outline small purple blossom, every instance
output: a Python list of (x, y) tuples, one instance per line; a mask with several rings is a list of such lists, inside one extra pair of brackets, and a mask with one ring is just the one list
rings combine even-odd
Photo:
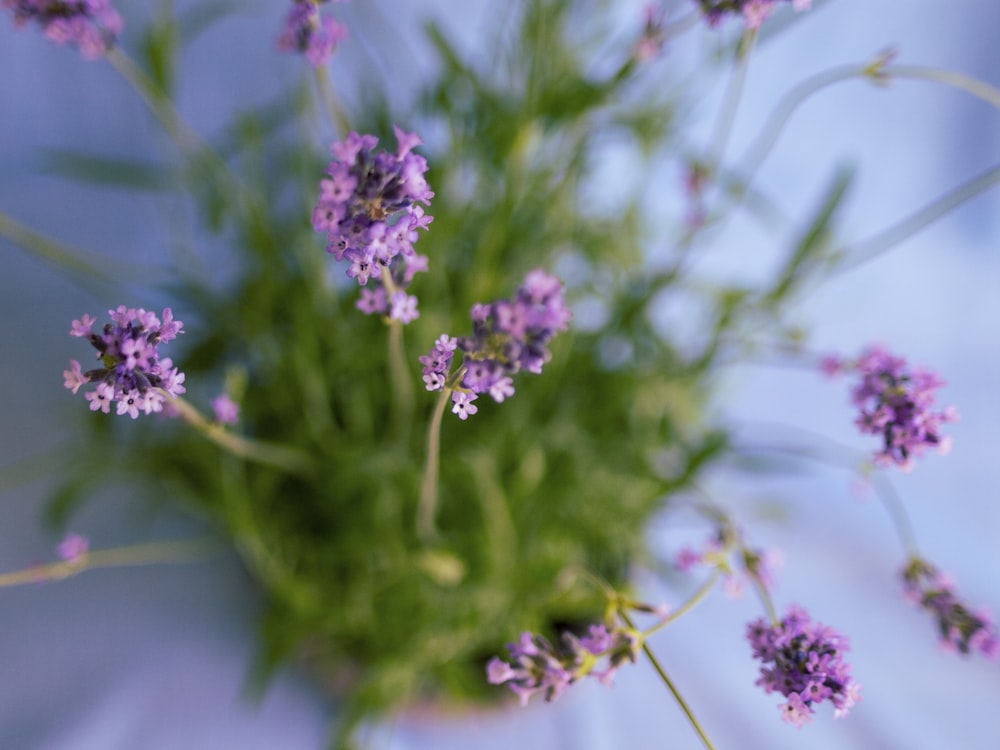
[[(498, 404), (514, 394), (513, 376), (522, 370), (538, 374), (551, 355), (546, 345), (557, 332), (567, 328), (571, 315), (564, 302), (562, 282), (537, 268), (528, 274), (512, 300), (499, 300), (488, 305), (476, 303), (469, 312), (473, 323), (473, 335), (457, 338), (442, 336), (427, 355), (420, 356), (423, 379), (428, 391), (455, 388), (457, 393), (488, 393)], [(457, 350), (463, 353), (462, 365), (455, 375), (451, 374), (453, 354)], [(452, 409), (464, 420), (469, 414)]]
[(756, 30), (767, 20), (781, 2), (790, 1), (797, 12), (808, 10), (811, 6), (811, 0), (697, 0), (710, 26), (718, 25), (725, 15), (737, 15), (741, 16), (747, 29)]
[[(413, 152), (413, 148), (421, 144), (419, 137), (396, 127), (397, 153), (373, 152), (379, 141), (375, 136), (351, 132), (343, 142), (334, 143), (330, 150), (334, 156), (320, 185), (320, 194), (312, 216), (313, 229), (327, 234), (327, 251), (337, 259), (348, 263), (347, 276), (356, 280), (363, 289), (357, 307), (368, 314), (380, 313), (407, 323), (418, 317), (416, 297), (396, 297), (409, 285), (416, 273), (427, 271), (428, 257), (416, 254), (413, 245), (418, 239), (418, 230), (427, 228), (432, 219), (420, 204), (428, 205), (434, 195), (423, 177), (428, 165), (425, 158)], [(364, 294), (371, 281), (375, 291)]]
[(33, 20), (41, 26), (43, 35), (51, 41), (59, 45), (69, 44), (77, 46), (84, 59), (94, 59), (106, 55), (114, 45), (123, 27), (122, 19), (109, 0), (2, 0), (2, 7), (12, 10), (14, 26), (22, 26)]
[(278, 39), (277, 46), (280, 51), (303, 53), (310, 64), (317, 68), (326, 64), (335, 50), (338, 43), (347, 37), (347, 29), (332, 18), (322, 16), (318, 4), (324, 0), (293, 0), (293, 6), (287, 15), (283, 29)]
[(828, 699), (833, 705), (835, 718), (843, 717), (860, 698), (860, 686), (851, 676), (850, 667), (843, 659), (843, 653), (850, 649), (847, 639), (820, 623), (813, 624), (807, 612), (802, 608), (790, 606), (783, 620), (776, 624), (769, 624), (762, 618), (747, 625), (747, 636), (755, 658), (763, 663), (756, 684), (764, 688), (766, 693), (779, 692), (789, 700), (780, 706), (783, 719), (799, 727), (810, 721), (816, 704)]
[(951, 580), (931, 564), (919, 558), (912, 558), (902, 572), (906, 598), (924, 609), (935, 618), (941, 645), (947, 650), (964, 654), (977, 651), (989, 658), (1000, 656), (1000, 641), (991, 615), (986, 609), (972, 610), (960, 601), (955, 594)]
[(666, 10), (664, 6), (649, 2), (644, 9), (644, 25), (643, 30), (634, 52), (635, 59), (640, 62), (647, 62), (661, 55), (665, 42), (665, 24)]
[(87, 339), (96, 350), (100, 366), (83, 372), (79, 361), (70, 360), (70, 369), (63, 372), (65, 387), (75, 394), (83, 384), (94, 383), (95, 388), (84, 393), (91, 410), (109, 413), (112, 403), (116, 403), (116, 414), (137, 418), (140, 412), (149, 415), (163, 410), (165, 394), (175, 397), (185, 392), (185, 375), (177, 370), (169, 358), (160, 358), (158, 346), (171, 340), (182, 332), (182, 322), (174, 320), (170, 308), (163, 309), (162, 320), (149, 310), (120, 307), (108, 311), (113, 321), (105, 325), (100, 334), (92, 332), (94, 319), (87, 315), (72, 323), (70, 335)]
[(89, 549), (89, 540), (84, 536), (69, 532), (56, 548), (57, 557), (65, 562), (72, 564), (76, 564), (82, 561)]
[[(609, 685), (615, 672), (625, 662), (635, 663), (643, 638), (634, 631), (623, 629), (609, 629), (603, 625), (591, 625), (586, 636), (579, 638), (570, 633), (563, 633), (556, 647), (542, 636), (524, 632), (516, 643), (508, 643), (509, 663), (495, 657), (487, 664), (487, 679), (490, 684), (506, 684), (519, 698), (522, 705), (526, 705), (532, 695), (542, 693), (547, 702), (555, 700), (571, 685), (586, 676), (592, 676)], [(602, 670), (595, 669), (601, 660), (607, 658), (607, 667)]]
[(945, 383), (936, 374), (919, 368), (910, 368), (905, 359), (896, 357), (877, 345), (865, 350), (856, 362), (850, 362), (830, 357), (823, 358), (819, 367), (827, 374), (855, 371), (861, 378), (852, 391), (852, 401), (861, 411), (855, 422), (862, 433), (881, 436), (884, 446), (873, 456), (878, 465), (894, 464), (907, 471), (912, 468), (914, 459), (921, 456), (927, 447), (933, 447), (944, 454), (952, 447), (950, 438), (940, 434), (941, 425), (959, 420), (954, 407), (948, 407), (941, 411), (934, 410), (935, 391)]
[(239, 406), (226, 392), (212, 399), (211, 404), (215, 417), (216, 421), (222, 424), (237, 424), (239, 417)]

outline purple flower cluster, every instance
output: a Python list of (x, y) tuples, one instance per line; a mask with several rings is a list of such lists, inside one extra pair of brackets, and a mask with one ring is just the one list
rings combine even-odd
[(312, 219), (314, 229), (327, 234), (327, 250), (338, 260), (345, 260), (350, 264), (346, 274), (364, 288), (373, 277), (377, 283), (363, 291), (357, 307), (368, 314), (379, 313), (407, 324), (418, 316), (417, 299), (404, 291), (416, 273), (428, 270), (428, 258), (415, 253), (413, 244), (418, 238), (417, 229), (426, 229), (432, 220), (418, 203), (428, 205), (434, 194), (423, 177), (428, 167), (426, 160), (411, 150), (422, 143), (419, 137), (395, 127), (398, 151), (372, 153), (379, 140), (374, 136), (351, 132), (343, 142), (334, 143), (331, 150), (334, 157), (320, 186), (320, 194)]
[(278, 39), (277, 46), (280, 51), (303, 53), (307, 60), (315, 67), (322, 67), (333, 54), (338, 43), (347, 37), (347, 29), (332, 18), (320, 16), (319, 3), (326, 0), (293, 0), (293, 6), (286, 17), (283, 29)]
[[(506, 662), (494, 656), (487, 666), (487, 679), (490, 684), (506, 684), (519, 698), (522, 705), (526, 705), (531, 696), (541, 692), (547, 702), (556, 699), (573, 683), (586, 676), (594, 676), (606, 685), (610, 684), (615, 672), (626, 661), (634, 663), (642, 644), (641, 636), (631, 630), (615, 629), (610, 631), (603, 625), (591, 625), (587, 636), (579, 638), (570, 633), (563, 633), (558, 647), (554, 647), (544, 637), (527, 632), (522, 633), (518, 642), (507, 644), (510, 660)], [(595, 669), (601, 659), (607, 657), (607, 666), (601, 670)]]
[(63, 372), (65, 387), (75, 393), (85, 383), (96, 383), (96, 388), (85, 393), (91, 410), (109, 413), (111, 404), (115, 402), (118, 415), (128, 414), (133, 420), (142, 412), (148, 414), (162, 411), (166, 394), (175, 397), (185, 392), (185, 375), (176, 369), (169, 358), (159, 358), (158, 344), (169, 342), (182, 332), (182, 322), (174, 320), (170, 308), (164, 308), (162, 321), (152, 312), (120, 306), (115, 310), (108, 310), (113, 323), (106, 324), (99, 335), (92, 330), (95, 319), (86, 314), (72, 323), (70, 335), (87, 339), (96, 350), (101, 366), (84, 372), (77, 360), (71, 360), (71, 369)]
[[(472, 309), (473, 335), (458, 338), (442, 335), (427, 354), (418, 358), (423, 366), (423, 380), (428, 391), (452, 389), (453, 411), (463, 420), (478, 410), (473, 403), (480, 393), (488, 393), (498, 404), (514, 394), (512, 375), (522, 370), (538, 374), (551, 355), (546, 345), (557, 332), (567, 328), (571, 313), (564, 303), (562, 282), (540, 269), (528, 273), (512, 300), (501, 300), (488, 304), (475, 304)], [(450, 374), (453, 357), (457, 349), (464, 355), (461, 367), (454, 375)]]
[(896, 464), (906, 471), (912, 468), (914, 458), (921, 456), (927, 447), (933, 447), (943, 454), (950, 449), (951, 439), (940, 434), (941, 425), (958, 420), (958, 414), (952, 406), (940, 411), (934, 411), (934, 392), (945, 383), (935, 374), (918, 368), (910, 370), (905, 359), (892, 355), (880, 347), (873, 346), (866, 349), (855, 363), (845, 362), (834, 357), (825, 357), (820, 366), (825, 373), (833, 375), (845, 370), (856, 370), (861, 379), (852, 391), (852, 401), (861, 411), (855, 423), (863, 433), (877, 435), (883, 439), (883, 448), (875, 453), (875, 461), (881, 465)]
[(113, 46), (123, 27), (122, 19), (109, 0), (2, 0), (2, 6), (12, 11), (15, 25), (22, 26), (33, 20), (39, 24), (45, 37), (59, 45), (76, 45), (84, 58), (92, 59), (104, 56)]
[[(698, 565), (717, 569), (722, 575), (722, 585), (727, 598), (737, 598), (742, 596), (746, 583), (756, 584), (766, 591), (772, 591), (776, 584), (776, 571), (784, 564), (784, 555), (780, 549), (769, 549), (751, 548), (744, 545), (737, 531), (727, 526), (722, 526), (709, 538), (701, 549), (689, 546), (684, 547), (675, 555), (673, 563), (675, 568), (684, 573), (690, 572)], [(736, 565), (730, 562), (731, 554), (736, 551)]]
[(986, 609), (971, 610), (958, 600), (953, 590), (953, 583), (933, 565), (919, 558), (912, 558), (902, 572), (905, 594), (908, 600), (926, 610), (936, 619), (941, 645), (945, 650), (967, 654), (976, 651), (990, 658), (1000, 657), (1000, 641), (990, 613)]
[(799, 727), (811, 720), (815, 705), (827, 699), (833, 704), (835, 718), (843, 717), (860, 698), (860, 685), (851, 677), (849, 665), (843, 661), (843, 653), (849, 649), (847, 639), (820, 623), (812, 624), (806, 610), (792, 605), (780, 623), (771, 625), (761, 618), (747, 626), (747, 636), (755, 658), (763, 662), (756, 684), (762, 686), (767, 693), (778, 691), (789, 700), (780, 707), (784, 720)]
[(805, 11), (811, 7), (811, 0), (697, 0), (710, 25), (714, 26), (718, 24), (725, 15), (741, 15), (748, 29), (758, 29), (782, 1), (791, 1), (796, 11)]

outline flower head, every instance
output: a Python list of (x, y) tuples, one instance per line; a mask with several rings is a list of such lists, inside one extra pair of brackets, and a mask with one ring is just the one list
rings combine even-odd
[(427, 228), (433, 219), (420, 204), (428, 205), (434, 194), (423, 178), (428, 166), (426, 160), (411, 150), (422, 143), (417, 136), (396, 128), (397, 149), (395, 153), (373, 151), (379, 142), (375, 136), (351, 132), (344, 141), (333, 144), (331, 150), (334, 157), (320, 186), (320, 194), (312, 216), (313, 229), (327, 234), (327, 251), (348, 264), (347, 275), (364, 288), (373, 280), (374, 291), (363, 291), (357, 307), (367, 313), (382, 313), (406, 323), (418, 317), (416, 298), (403, 293), (416, 273), (427, 270), (428, 258), (416, 254), (413, 245), (418, 239), (418, 230)]
[(854, 424), (864, 433), (882, 437), (883, 447), (875, 453), (875, 462), (882, 465), (894, 464), (906, 470), (912, 468), (914, 458), (921, 456), (927, 447), (933, 447), (943, 454), (950, 449), (951, 439), (941, 434), (941, 426), (946, 423), (957, 421), (958, 415), (952, 406), (940, 411), (934, 409), (935, 391), (945, 383), (936, 374), (917, 368), (910, 368), (905, 359), (897, 357), (876, 345), (866, 349), (854, 363), (827, 357), (821, 361), (821, 368), (828, 374), (855, 370), (861, 379), (852, 390), (852, 401), (861, 411)]
[(15, 26), (22, 26), (31, 21), (37, 22), (41, 27), (44, 36), (58, 45), (68, 44), (77, 46), (83, 58), (92, 59), (104, 56), (114, 45), (123, 27), (122, 19), (109, 0), (0, 0), (3, 8), (11, 9)]
[[(471, 311), (473, 335), (455, 338), (443, 334), (426, 355), (420, 357), (426, 389), (432, 391), (455, 387), (455, 411), (463, 420), (476, 411), (464, 408), (476, 394), (488, 393), (498, 404), (514, 394), (513, 376), (522, 370), (538, 374), (551, 355), (546, 345), (557, 332), (567, 328), (571, 313), (564, 303), (562, 282), (537, 268), (528, 274), (512, 299), (474, 305)], [(451, 375), (452, 361), (456, 350), (462, 352), (462, 363), (458, 373)], [(473, 394), (472, 398), (457, 398), (461, 395)]]
[[(557, 647), (541, 636), (524, 631), (518, 642), (506, 644), (510, 657), (509, 663), (495, 657), (487, 664), (487, 679), (490, 684), (506, 684), (519, 698), (523, 706), (533, 694), (542, 693), (547, 702), (554, 700), (569, 686), (585, 676), (592, 676), (609, 685), (615, 672), (625, 662), (635, 662), (642, 642), (640, 634), (628, 629), (609, 629), (603, 625), (591, 625), (586, 636), (580, 638), (568, 632), (563, 632)], [(603, 670), (595, 669), (604, 657), (608, 660)]]
[(63, 373), (65, 387), (75, 393), (85, 384), (94, 382), (95, 388), (85, 393), (91, 410), (109, 413), (112, 402), (116, 404), (116, 414), (137, 418), (140, 412), (147, 414), (162, 411), (166, 395), (177, 396), (185, 392), (184, 375), (177, 370), (169, 358), (160, 358), (158, 346), (171, 340), (182, 332), (182, 322), (174, 320), (170, 308), (164, 308), (161, 319), (148, 310), (119, 307), (108, 312), (113, 321), (105, 325), (100, 334), (92, 332), (93, 319), (86, 315), (72, 323), (70, 335), (87, 339), (97, 352), (100, 367), (84, 371), (76, 360), (71, 360), (70, 369)]
[(239, 419), (239, 405), (232, 399), (228, 393), (223, 393), (211, 400), (211, 405), (217, 422), (221, 424), (236, 424)]
[(89, 540), (84, 536), (69, 532), (59, 544), (56, 549), (57, 556), (65, 562), (72, 564), (80, 563), (86, 555), (89, 549)]
[(319, 4), (322, 0), (293, 0), (293, 5), (287, 15), (283, 29), (278, 39), (277, 46), (280, 51), (303, 53), (307, 60), (315, 67), (321, 67), (330, 59), (338, 43), (347, 37), (347, 29), (330, 17), (320, 15)]
[(986, 610), (972, 610), (960, 601), (954, 593), (952, 582), (933, 565), (919, 558), (912, 558), (902, 572), (906, 598), (923, 608), (935, 618), (941, 645), (947, 650), (966, 654), (977, 651), (990, 658), (1000, 657), (1000, 640), (991, 616)]
[[(697, 0), (710, 25), (715, 26), (727, 15), (740, 15), (743, 19), (747, 29), (758, 29), (773, 12), (782, 0)], [(798, 12), (808, 10), (811, 5), (811, 0), (790, 0), (794, 8)]]
[(812, 623), (807, 611), (793, 605), (778, 624), (772, 625), (760, 618), (747, 626), (747, 637), (753, 651), (754, 658), (763, 662), (757, 682), (768, 693), (777, 691), (788, 699), (780, 708), (783, 719), (800, 727), (811, 720), (815, 705), (828, 699), (835, 708), (835, 717), (843, 717), (860, 698), (860, 687), (851, 676), (850, 667), (843, 659), (843, 653), (850, 649), (847, 639), (820, 623)]

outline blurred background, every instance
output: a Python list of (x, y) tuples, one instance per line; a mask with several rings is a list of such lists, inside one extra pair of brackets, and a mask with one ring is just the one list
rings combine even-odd
[[(321, 748), (338, 710), (307, 678), (290, 669), (260, 698), (246, 691), (262, 600), (235, 557), (221, 556), (195, 563), (93, 571), (63, 582), (0, 590), (0, 748), (27, 750), (141, 748)], [(719, 502), (733, 508), (752, 542), (784, 550), (776, 597), (779, 607), (795, 601), (851, 637), (853, 670), (865, 697), (846, 720), (833, 721), (825, 709), (801, 732), (779, 721), (776, 698), (752, 686), (757, 672), (743, 637), (744, 624), (760, 614), (755, 599), (728, 600), (720, 594), (652, 639), (652, 645), (719, 748), (989, 748), (997, 744), (1000, 677), (996, 663), (940, 653), (930, 619), (904, 603), (897, 575), (903, 553), (882, 506), (857, 494), (850, 473), (813, 462), (785, 475), (747, 482), (744, 473), (717, 471), (708, 489)], [(961, 412), (951, 456), (929, 456), (910, 474), (892, 473), (925, 554), (954, 576), (965, 601), (1000, 608), (1000, 507), (995, 501), (1000, 472), (992, 451), (1000, 404), (991, 391), (1000, 373), (999, 193), (990, 191), (873, 261), (818, 285), (795, 309), (814, 349), (854, 354), (873, 341), (940, 372), (948, 383), (940, 398)], [(142, 286), (179, 207), (154, 194), (74, 184), (48, 169), (62, 148), (163, 159), (170, 153), (141, 103), (106, 62), (88, 62), (5, 20), (0, 25), (0, 210), (22, 223), (101, 255), (112, 271)], [(795, 115), (757, 181), (791, 218), (810, 213), (841, 163), (859, 169), (841, 224), (846, 241), (869, 237), (1000, 160), (1000, 113), (966, 95), (929, 83), (901, 80), (883, 88), (851, 80), (814, 97)], [(67, 336), (70, 320), (119, 304), (0, 239), (6, 270), (2, 277), (4, 426), (0, 484), (0, 572), (51, 559), (58, 538), (39, 522), (53, 473), (72, 451), (82, 404), (61, 387), (61, 371), (79, 350)], [(988, 0), (960, 0), (948, 6), (919, 0), (830, 0), (756, 49), (727, 154), (744, 154), (780, 97), (805, 77), (837, 65), (864, 62), (891, 44), (902, 63), (956, 70), (1000, 85), (995, 49), (1000, 8)], [(427, 708), (369, 729), (371, 748), (691, 748), (699, 742), (650, 668), (643, 663), (620, 672), (614, 689), (581, 683), (554, 704), (450, 715)], [(198, 132), (213, 133), (236, 107), (262, 101), (303, 73), (301, 60), (271, 52), (287, 3), (253, 1), (198, 40), (183, 61), (178, 107)], [(866, 451), (870, 443), (854, 434), (846, 384), (763, 360), (727, 371), (718, 408), (748, 445), (790, 445), (817, 433)], [(497, 10), (477, 1), (377, 2), (334, 6), (353, 34), (336, 54), (330, 69), (349, 103), (351, 67), (379, 59), (402, 97), (433, 67), (418, 30), (421, 19), (435, 17), (473, 52)], [(116, 485), (84, 507), (72, 524), (95, 548), (202, 535), (199, 522), (168, 506), (152, 509)], [(775, 258), (774, 236), (738, 219), (718, 239), (703, 272), (751, 278)], [(663, 63), (706, 80), (705, 99), (691, 117), (693, 135), (711, 130), (722, 80), (698, 72), (709, 43), (697, 32), (668, 47)], [(676, 513), (655, 528), (655, 542), (668, 550), (703, 540), (706, 529)], [(678, 195), (668, 209), (681, 211), (679, 175), (670, 172), (648, 188), (651, 195)], [(646, 583), (650, 599), (682, 602), (692, 582), (679, 579), (676, 588)], [(641, 24), (641, 3), (621, 2), (621, 27)], [(128, 28), (140, 28), (151, 10), (120, 4)], [(609, 155), (609, 190), (630, 171)], [(683, 308), (663, 311), (671, 325), (690, 320)], [(674, 3), (671, 18), (689, 14), (693, 3)]]

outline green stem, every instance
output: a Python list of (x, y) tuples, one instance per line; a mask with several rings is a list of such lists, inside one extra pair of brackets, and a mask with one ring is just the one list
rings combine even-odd
[(710, 593), (717, 581), (719, 576), (719, 569), (715, 568), (709, 577), (692, 595), (686, 602), (676, 609), (670, 612), (669, 616), (663, 622), (661, 622), (646, 632), (651, 633), (670, 623), (675, 621), (684, 615), (696, 606)]
[[(388, 358), (393, 398), (395, 433), (405, 444), (412, 420), (414, 401), (413, 381), (407, 363), (403, 338), (404, 323), (397, 319), (389, 319)], [(385, 289), (387, 304), (397, 290), (388, 268), (382, 268), (382, 281)]]
[(43, 260), (73, 272), (78, 272), (105, 281), (114, 281), (113, 277), (104, 268), (109, 265), (114, 265), (98, 256), (79, 249), (69, 247), (49, 237), (39, 233), (17, 222), (0, 211), (0, 235), (37, 256)]
[(275, 467), (295, 474), (308, 476), (314, 473), (314, 463), (299, 451), (285, 446), (247, 439), (230, 432), (222, 425), (208, 420), (194, 407), (182, 398), (173, 397), (166, 394), (171, 405), (175, 408), (182, 419), (204, 436), (231, 454), (242, 459)]
[(94, 568), (124, 567), (163, 563), (179, 563), (205, 557), (219, 550), (218, 544), (209, 540), (158, 542), (88, 552), (76, 561), (61, 561), (35, 566), (22, 570), (0, 575), (0, 587), (5, 587), (44, 581), (61, 580)]
[[(713, 746), (688, 705), (673, 682), (667, 674), (657, 658), (644, 639), (642, 647), (643, 651), (655, 670), (669, 690), (705, 746), (709, 750), (714, 750)], [(619, 615), (628, 627), (635, 631), (635, 627), (628, 615), (619, 611)]]
[(440, 432), (444, 411), (452, 392), (452, 388), (444, 387), (439, 395), (429, 425), (427, 443), (427, 456), (417, 512), (416, 527), (418, 536), (422, 542), (430, 542), (437, 534), (435, 517), (438, 497), (438, 484), (440, 449)]
[(756, 37), (755, 30), (749, 30), (743, 36), (738, 47), (736, 64), (729, 82), (709, 146), (709, 155), (705, 165), (714, 179), (721, 163), (735, 122), (736, 116), (746, 81), (750, 57)]
[(332, 125), (342, 136), (346, 136), (351, 130), (349, 121), (346, 116), (333, 89), (329, 74), (325, 67), (315, 68), (315, 78), (320, 97)]
[(866, 480), (870, 480), (898, 535), (902, 546), (907, 556), (919, 556), (915, 535), (911, 521), (900, 498), (889, 481), (881, 472), (870, 473), (858, 468), (868, 465), (867, 457), (863, 458), (859, 452), (804, 429), (797, 428), (798, 431), (807, 434), (814, 440), (824, 440), (827, 450), (813, 449), (803, 446), (774, 445), (738, 446), (734, 445), (734, 450), (745, 452), (751, 450), (783, 453), (845, 468)]
[(868, 239), (857, 242), (843, 249), (839, 253), (845, 260), (838, 264), (833, 272), (838, 273), (853, 269), (873, 259), (912, 236), (927, 226), (946, 215), (965, 202), (1000, 183), (1000, 164), (970, 180), (954, 188), (934, 201)]
[(993, 86), (983, 81), (958, 72), (922, 66), (887, 65), (882, 68), (882, 73), (887, 77), (905, 78), (929, 81), (939, 83), (975, 96), (996, 109), (1000, 110), (1000, 89)]

